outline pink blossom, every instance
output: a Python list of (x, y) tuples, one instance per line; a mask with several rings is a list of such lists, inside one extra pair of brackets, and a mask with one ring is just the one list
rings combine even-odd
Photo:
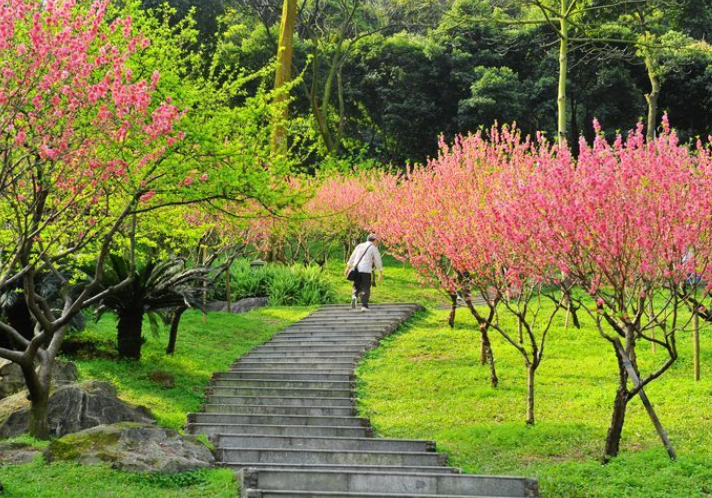
[(26, 142), (27, 138), (27, 136), (24, 130), (20, 130), (16, 135), (14, 140), (17, 145), (22, 145)]

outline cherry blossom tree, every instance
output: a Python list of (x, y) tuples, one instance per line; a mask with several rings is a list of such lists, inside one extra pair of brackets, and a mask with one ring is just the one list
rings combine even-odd
[[(628, 403), (639, 394), (673, 459), (675, 453), (643, 389), (666, 372), (677, 359), (676, 333), (687, 325), (689, 318), (680, 313), (687, 296), (695, 288), (689, 284), (692, 275), (710, 283), (710, 222), (712, 181), (709, 149), (698, 143), (695, 151), (681, 145), (664, 117), (663, 133), (653, 141), (646, 143), (642, 124), (626, 137), (619, 136), (609, 145), (595, 122), (597, 137), (591, 145), (582, 140), (577, 163), (559, 161), (540, 171), (536, 193), (530, 196), (530, 209), (540, 216), (536, 236), (552, 261), (586, 293), (575, 294), (575, 299), (593, 318), (600, 333), (611, 345), (617, 360), (619, 381), (604, 453), (605, 460), (618, 454)], [(652, 342), (668, 353), (663, 362), (651, 366), (647, 361), (645, 371), (637, 361), (637, 346), (640, 341)], [(656, 337), (652, 334), (656, 329), (662, 333)]]
[[(451, 148), (442, 141), (440, 155), (425, 166), (411, 168), (402, 178), (399, 185), (382, 190), (378, 197), (378, 214), (375, 229), (390, 251), (398, 258), (408, 261), (423, 279), (441, 289), (454, 300), (460, 291), (478, 324), (481, 341), (481, 362), (490, 366), (490, 382), (494, 388), (499, 384), (488, 331), (496, 319), (496, 308), (501, 296), (489, 292), (490, 275), (495, 271), (490, 258), (492, 246), (486, 224), (482, 223), (483, 203), (487, 177), (492, 172), (486, 168), (476, 168), (478, 147), (468, 148), (468, 144), (481, 141), (481, 137), (476, 136), (456, 142)], [(471, 298), (474, 293), (482, 294), (489, 309), (487, 314), (482, 314), (472, 305)], [(472, 257), (465, 262), (463, 252)]]
[[(710, 148), (699, 142), (694, 150), (680, 144), (664, 119), (662, 136), (646, 144), (642, 126), (609, 144), (595, 124), (598, 135), (592, 145), (580, 140), (580, 155), (575, 161), (565, 144), (550, 145), (540, 137), (522, 139), (514, 128), (493, 129), (485, 139), (481, 134), (458, 138), (452, 146), (442, 144), (439, 158), (404, 175), (398, 188), (382, 196), (383, 214), (376, 224), (387, 244), (402, 258), (410, 261), (423, 277), (452, 293), (480, 292), (489, 306), (488, 316), (467, 302), (482, 331), (495, 330), (522, 355), (528, 374), (527, 423), (534, 423), (534, 378), (544, 352), (547, 335), (558, 311), (572, 304), (590, 314), (601, 336), (610, 342), (617, 359), (619, 382), (604, 454), (606, 459), (618, 454), (628, 402), (640, 396), (672, 458), (676, 456), (665, 432), (644, 391), (646, 385), (663, 375), (677, 359), (676, 333), (689, 323), (689, 315), (681, 312), (694, 298), (697, 282), (712, 282), (710, 271), (712, 228), (709, 215), (712, 210)], [(668, 352), (665, 360), (642, 371), (635, 350), (640, 341), (648, 341)], [(519, 337), (502, 327), (498, 317), (505, 310), (518, 320)]]
[[(141, 209), (165, 194), (177, 199), (201, 173), (191, 164), (165, 160), (184, 135), (173, 127), (183, 114), (168, 98), (160, 100), (155, 93), (160, 77), (156, 71), (148, 78), (136, 78), (128, 59), (149, 45), (149, 40), (132, 30), (132, 18), (107, 18), (107, 0), (80, 3), (70, 0), (39, 2), (32, 0), (8, 0), (0, 10), (0, 155), (0, 200), (2, 252), (0, 256), (0, 290), (20, 289), (35, 324), (33, 336), (25, 337), (10, 322), (0, 319), (0, 330), (16, 347), (0, 349), (0, 356), (17, 363), (23, 371), (32, 402), (30, 433), (41, 438), (49, 436), (48, 399), (51, 381), (51, 367), (71, 319), (84, 308), (99, 302), (110, 287), (100, 291), (106, 260), (117, 234), (126, 228), (126, 222)], [(61, 305), (54, 304), (36, 288), (38, 276), (53, 275), (60, 283)], [(84, 263), (95, 260), (93, 276), (81, 284), (65, 268)]]

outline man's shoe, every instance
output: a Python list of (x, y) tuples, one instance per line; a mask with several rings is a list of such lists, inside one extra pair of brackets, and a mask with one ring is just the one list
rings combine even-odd
[(371, 310), (367, 307), (361, 307), (360, 311), (363, 312), (367, 312)]
[(351, 308), (354, 309), (356, 308), (357, 301), (357, 297), (356, 295), (352, 295), (351, 300)]

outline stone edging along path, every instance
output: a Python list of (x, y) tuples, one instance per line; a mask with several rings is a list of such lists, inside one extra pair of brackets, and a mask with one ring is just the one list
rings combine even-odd
[(517, 477), (463, 475), (459, 470), (446, 465), (447, 455), (435, 452), (435, 442), (375, 438), (368, 419), (357, 417), (354, 402), (354, 369), (361, 356), (421, 308), (414, 304), (374, 304), (370, 312), (359, 312), (342, 305), (325, 306), (302, 320), (293, 324), (236, 362), (229, 371), (215, 373), (201, 412), (188, 415), (187, 432), (208, 435), (216, 444), (219, 462), (240, 472), (242, 497), (256, 498), (427, 497), (483, 497), (534, 498), (539, 497), (537, 480)]

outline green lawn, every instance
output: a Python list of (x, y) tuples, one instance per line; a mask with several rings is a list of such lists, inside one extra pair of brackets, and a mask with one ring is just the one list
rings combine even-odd
[[(361, 414), (370, 418), (380, 436), (435, 439), (439, 449), (449, 454), (451, 463), (470, 473), (525, 475), (540, 478), (543, 498), (687, 498), (712, 496), (712, 332), (708, 327), (702, 332), (704, 380), (692, 382), (691, 345), (689, 334), (681, 334), (678, 340), (681, 357), (672, 369), (646, 389), (679, 454), (679, 462), (670, 462), (638, 398), (631, 403), (624, 431), (621, 456), (605, 466), (599, 464), (615, 391), (617, 369), (612, 349), (585, 318), (583, 330), (564, 329), (562, 316), (552, 331), (543, 362), (537, 375), (537, 423), (533, 428), (525, 425), (526, 374), (520, 354), (498, 336), (492, 339), (501, 386), (495, 390), (488, 385), (488, 368), (479, 364), (479, 338), (466, 309), (460, 309), (455, 330), (446, 326), (447, 311), (430, 311), (415, 318), (405, 330), (386, 340), (383, 346), (371, 352), (358, 369)], [(647, 345), (640, 346), (640, 360), (644, 368), (655, 360)]]
[[(437, 440), (439, 449), (450, 454), (452, 464), (474, 473), (525, 475), (540, 478), (543, 498), (687, 498), (712, 496), (712, 329), (703, 329), (703, 381), (692, 382), (690, 334), (679, 335), (680, 360), (661, 378), (646, 389), (681, 458), (675, 464), (669, 461), (638, 399), (631, 403), (620, 456), (605, 467), (599, 463), (615, 390), (616, 368), (612, 350), (582, 315), (584, 329), (564, 328), (562, 317), (551, 334), (544, 361), (537, 375), (537, 425), (525, 426), (525, 372), (520, 355), (500, 338), (492, 335), (501, 387), (490, 388), (487, 368), (479, 365), (479, 340), (472, 318), (461, 308), (454, 331), (446, 326), (446, 298), (441, 292), (420, 285), (411, 268), (386, 256), (386, 277), (373, 292), (373, 302), (413, 301), (426, 305), (429, 310), (418, 315), (399, 333), (385, 340), (382, 346), (368, 354), (358, 371), (361, 413), (370, 417), (379, 435)], [(243, 315), (209, 314), (204, 324), (201, 313), (186, 313), (175, 357), (164, 356), (166, 333), (148, 337), (141, 363), (94, 359), (77, 361), (82, 377), (112, 381), (124, 399), (150, 407), (164, 426), (181, 428), (187, 412), (197, 410), (212, 372), (226, 369), (234, 360), (311, 310), (303, 308), (266, 308)], [(84, 467), (68, 464), (45, 465), (40, 459), (32, 464), (2, 467), (0, 478), (9, 497), (82, 498), (92, 497), (149, 498), (188, 497), (235, 498), (238, 490), (232, 472), (220, 469), (161, 478), (125, 473), (102, 467)], [(109, 316), (85, 333), (97, 344), (111, 344), (115, 339), (115, 324)], [(343, 263), (333, 258), (327, 268), (343, 302), (349, 302), (350, 284), (342, 277)], [(150, 373), (161, 370), (175, 375), (175, 388), (162, 388), (149, 379)], [(642, 368), (661, 358), (644, 345), (639, 350)]]
[[(139, 363), (102, 359), (76, 360), (81, 378), (109, 381), (116, 386), (122, 399), (149, 407), (162, 425), (180, 430), (185, 423), (187, 413), (199, 409), (204, 390), (214, 371), (226, 370), (235, 359), (245, 354), (255, 346), (269, 339), (272, 335), (310, 312), (309, 308), (278, 308), (270, 307), (239, 315), (220, 313), (209, 313), (204, 323), (202, 313), (189, 311), (183, 317), (175, 355), (171, 357), (164, 354), (167, 331), (155, 336), (148, 332), (143, 333), (149, 338), (143, 347), (142, 359)], [(30, 464), (5, 466), (0, 471), (0, 479), (5, 488), (4, 496), (22, 498), (203, 498), (236, 498), (238, 490), (233, 471), (224, 469), (214, 469), (166, 477), (148, 476), (118, 471), (100, 466), (87, 467), (63, 463), (45, 464), (41, 458)], [(101, 345), (115, 343), (115, 321), (108, 315), (97, 324), (91, 324), (82, 335)], [(175, 376), (175, 388), (163, 388), (149, 379), (150, 374), (157, 371), (167, 372)]]

